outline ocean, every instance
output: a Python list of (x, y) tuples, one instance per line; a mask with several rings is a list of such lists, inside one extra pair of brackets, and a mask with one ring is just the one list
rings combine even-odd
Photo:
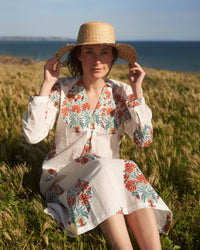
[[(148, 67), (158, 69), (163, 69), (175, 71), (194, 72), (200, 72), (200, 42), (170, 41), (127, 41), (123, 43), (127, 43), (134, 47), (137, 52), (138, 57), (137, 61), (140, 65), (144, 67)], [(72, 42), (56, 41), (0, 41), (0, 55), (9, 55), (17, 57), (28, 57), (33, 59), (36, 61), (46, 60), (52, 57), (57, 52), (60, 47), (65, 46), (66, 43), (70, 43)], [(127, 62), (119, 58), (116, 63), (127, 63)]]

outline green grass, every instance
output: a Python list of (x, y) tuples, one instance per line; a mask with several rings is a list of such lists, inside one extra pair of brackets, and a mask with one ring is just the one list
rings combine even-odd
[[(200, 173), (199, 169), (200, 163), (200, 134), (200, 117), (199, 113), (200, 95), (200, 74), (164, 71), (164, 70), (145, 69), (146, 75), (143, 85), (145, 98), (153, 113), (154, 141), (148, 148), (138, 148), (125, 134), (121, 147), (121, 158), (135, 160), (145, 175), (156, 190), (174, 213), (174, 221), (168, 236), (161, 236), (162, 249), (200, 249)], [(5, 57), (0, 57), (0, 157), (0, 249), (109, 249), (104, 237), (99, 228), (73, 239), (67, 237), (66, 233), (61, 231), (53, 220), (43, 212), (45, 205), (44, 200), (40, 194), (38, 185), (41, 172), (41, 164), (46, 154), (50, 148), (53, 136), (53, 132), (42, 142), (36, 145), (28, 145), (22, 137), (21, 121), (26, 110), (30, 95), (38, 93), (43, 76), (43, 70), (44, 62), (37, 63), (23, 64), (23, 61)], [(115, 65), (110, 74), (111, 77), (128, 83), (128, 65)], [(67, 74), (66, 69), (62, 69), (62, 77)], [(132, 241), (136, 244), (133, 236), (131, 235)]]

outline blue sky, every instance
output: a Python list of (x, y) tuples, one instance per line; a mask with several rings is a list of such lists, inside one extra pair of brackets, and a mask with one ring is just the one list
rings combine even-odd
[(116, 40), (200, 40), (200, 0), (110, 0), (103, 0), (99, 1), (89, 0), (0, 0), (0, 36), (45, 36), (43, 37), (56, 36), (76, 39), (79, 27), (83, 23), (89, 21), (102, 21), (107, 22), (113, 25), (115, 29)]

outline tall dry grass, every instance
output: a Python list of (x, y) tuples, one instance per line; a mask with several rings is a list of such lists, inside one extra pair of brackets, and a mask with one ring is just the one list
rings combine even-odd
[[(200, 245), (200, 198), (200, 156), (199, 152), (200, 138), (199, 134), (200, 128), (199, 112), (200, 102), (200, 74), (195, 74), (179, 72), (171, 72), (163, 70), (145, 69), (146, 75), (143, 85), (145, 98), (153, 113), (154, 141), (148, 148), (138, 148), (125, 134), (121, 147), (121, 158), (131, 159), (137, 162), (145, 175), (174, 213), (174, 221), (169, 235), (161, 238), (163, 249), (198, 249)], [(38, 185), (41, 172), (41, 164), (51, 145), (53, 132), (42, 142), (36, 145), (28, 145), (22, 137), (21, 121), (26, 110), (30, 95), (38, 93), (43, 77), (43, 70), (44, 62), (25, 64), (21, 61), (10, 58), (5, 63), (5, 57), (0, 57), (0, 167), (0, 249), (105, 249), (109, 248), (99, 228), (85, 234), (76, 239), (70, 239), (64, 232), (60, 231), (55, 222), (42, 212), (45, 206), (44, 201), (39, 192)], [(110, 78), (117, 79), (128, 83), (128, 65), (115, 65), (110, 73)], [(68, 74), (63, 67), (61, 76)], [(136, 246), (134, 237), (131, 238)]]

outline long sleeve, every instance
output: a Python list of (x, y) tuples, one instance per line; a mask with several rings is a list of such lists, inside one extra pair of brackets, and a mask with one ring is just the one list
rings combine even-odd
[(136, 100), (134, 99), (133, 95), (130, 95), (127, 102), (127, 106), (131, 116), (131, 119), (127, 120), (126, 125), (126, 133), (133, 138), (134, 142), (139, 146), (144, 147), (148, 146), (152, 141), (153, 139), (153, 129), (151, 121), (152, 115), (152, 113), (150, 109), (145, 102), (144, 98)]
[(49, 97), (39, 96), (31, 96), (28, 106), (28, 109), (23, 118), (22, 125), (23, 130), (23, 134), (25, 138), (29, 143), (34, 144), (39, 142), (43, 140), (48, 134), (51, 129), (52, 129), (56, 119), (59, 108), (60, 96), (60, 90), (58, 85), (59, 84), (55, 85), (50, 94)]

